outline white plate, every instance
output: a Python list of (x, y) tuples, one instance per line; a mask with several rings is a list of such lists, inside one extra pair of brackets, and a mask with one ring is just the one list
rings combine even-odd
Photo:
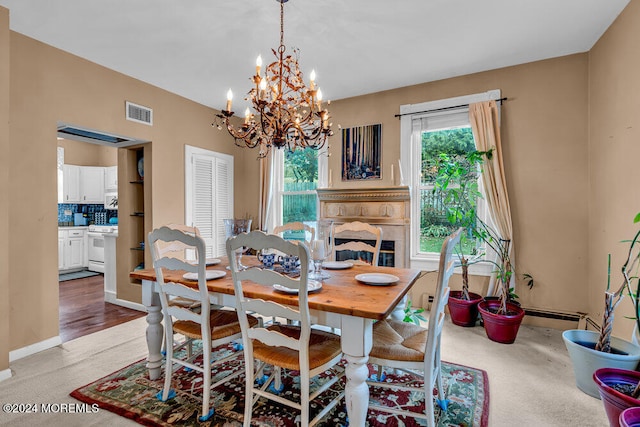
[[(290, 294), (298, 294), (298, 289), (294, 289), (283, 286), (279, 284), (275, 284), (274, 283), (273, 288), (278, 291)], [(308, 291), (309, 293), (313, 292), (318, 291), (322, 288), (322, 284), (323, 283), (311, 280), (308, 283)]]
[[(211, 280), (220, 278), (225, 276), (226, 275), (226, 271), (216, 270), (206, 270), (206, 280)], [(197, 273), (191, 272), (193, 273), (185, 273), (183, 276), (184, 279), (189, 280), (197, 281), (198, 277)]]
[(355, 279), (366, 284), (373, 285), (387, 285), (392, 284), (398, 281), (399, 279), (397, 276), (389, 274), (381, 273), (365, 273), (363, 274), (359, 274), (355, 276)]
[(206, 266), (210, 266), (219, 264), (221, 261), (220, 259), (214, 258), (207, 258), (206, 261)]
[(337, 270), (342, 269), (347, 269), (353, 267), (354, 264), (352, 262), (340, 261), (328, 261), (322, 263), (322, 267), (328, 269), (333, 269)]

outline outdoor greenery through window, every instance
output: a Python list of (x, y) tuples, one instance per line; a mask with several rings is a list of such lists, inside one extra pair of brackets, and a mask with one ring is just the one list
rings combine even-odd
[[(475, 198), (480, 196), (478, 185), (479, 169), (476, 163), (469, 160), (469, 154), (477, 151), (470, 126), (432, 130), (422, 130), (421, 135), (421, 163), (419, 187), (420, 201), (420, 253), (436, 253), (440, 251), (445, 238), (462, 225), (461, 220), (454, 217), (451, 212), (465, 210), (464, 206), (457, 205), (458, 201), (455, 192), (445, 191), (441, 183), (443, 175), (451, 178), (450, 185), (458, 188), (462, 185), (468, 186), (464, 190)], [(461, 240), (462, 252), (466, 255), (476, 254), (478, 242), (470, 235), (465, 235)]]
[[(318, 151), (310, 148), (284, 152), (284, 179), (282, 197), (282, 224), (296, 221), (309, 223), (317, 221), (317, 196), (315, 191), (318, 186)], [(286, 232), (284, 238), (304, 240), (304, 231)]]

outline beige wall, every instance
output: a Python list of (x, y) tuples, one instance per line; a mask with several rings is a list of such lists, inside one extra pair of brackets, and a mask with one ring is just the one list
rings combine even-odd
[[(14, 185), (3, 191), (8, 191), (7, 203), (10, 228), (8, 244), (12, 249), (10, 253), (0, 252), (2, 261), (12, 266), (8, 274), (10, 315), (0, 328), (10, 325), (9, 340), (6, 333), (0, 333), (0, 343), (8, 342), (8, 350), (14, 350), (58, 335), (58, 283), (57, 279), (56, 122), (62, 121), (86, 127), (152, 141), (153, 151), (152, 211), (154, 225), (184, 221), (184, 144), (190, 145), (234, 155), (236, 180), (236, 215), (257, 210), (257, 204), (246, 200), (258, 200), (256, 186), (244, 184), (258, 175), (253, 170), (253, 154), (235, 147), (228, 135), (211, 126), (214, 111), (206, 107), (38, 42), (15, 32), (10, 32), (11, 59), (10, 63), (10, 143), (8, 173)], [(154, 127), (125, 120), (124, 107), (126, 99), (154, 109)], [(0, 76), (5, 75), (3, 66), (8, 62), (1, 61)], [(8, 48), (0, 43), (0, 54)], [(1, 30), (7, 32), (9, 26), (2, 24)], [(0, 92), (4, 80), (0, 77)], [(2, 351), (2, 358), (6, 356), (5, 347)], [(0, 144), (3, 133), (0, 125)], [(2, 186), (9, 181), (2, 179)]]
[[(412, 104), (499, 89), (507, 100), (502, 107), (502, 138), (506, 176), (512, 212), (518, 274), (528, 272), (534, 276), (536, 285), (532, 291), (522, 285), (517, 291), (524, 307), (576, 312), (589, 310), (587, 293), (583, 291), (587, 278), (586, 268), (587, 234), (587, 110), (588, 59), (586, 54), (574, 55), (393, 90), (332, 102), (331, 111), (335, 134), (332, 138), (329, 161), (334, 187), (369, 187), (390, 185), (390, 164), (397, 164), (400, 151), (400, 120), (394, 116), (402, 104)], [(383, 179), (346, 184), (340, 180), (341, 142), (337, 125), (348, 126), (382, 123), (382, 157)]]
[(117, 165), (117, 148), (90, 143), (77, 141), (67, 139), (57, 140), (57, 145), (64, 148), (64, 160), (65, 164), (85, 166), (99, 166), (104, 167)]
[[(591, 50), (589, 73), (590, 116), (589, 129), (589, 215), (588, 290), (591, 309), (597, 321), (601, 321), (603, 301), (607, 280), (607, 254), (612, 253), (612, 288), (618, 289), (622, 280), (620, 271), (629, 245), (621, 241), (632, 239), (639, 227), (633, 224), (633, 218), (640, 210), (640, 192), (636, 186), (640, 179), (640, 169), (637, 162), (640, 156), (640, 46), (637, 42), (640, 38), (640, 2), (632, 0), (623, 12)], [(624, 316), (633, 316), (631, 300), (627, 297), (616, 311), (614, 334), (629, 339), (634, 323)]]
[(9, 204), (9, 166), (11, 158), (11, 147), (9, 143), (10, 134), (9, 123), (9, 89), (10, 79), (9, 66), (10, 62), (9, 25), (9, 14), (6, 8), (0, 7), (0, 153), (4, 153), (0, 157), (0, 236), (4, 236), (0, 240), (0, 372), (9, 368), (9, 359), (8, 355), (9, 345), (10, 306), (9, 301)]

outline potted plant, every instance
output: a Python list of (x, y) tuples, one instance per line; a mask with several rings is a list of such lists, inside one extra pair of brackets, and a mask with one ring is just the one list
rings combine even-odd
[[(467, 258), (460, 244), (458, 254), (462, 271), (463, 286), (461, 291), (451, 291), (448, 306), (453, 323), (463, 326), (471, 326), (475, 325), (479, 310), (482, 315), (484, 326), (488, 337), (495, 342), (512, 343), (515, 339), (521, 322), (524, 316), (524, 310), (515, 303), (516, 296), (510, 286), (511, 278), (514, 273), (514, 267), (510, 258), (510, 241), (502, 239), (495, 230), (477, 216), (477, 201), (482, 195), (478, 188), (477, 178), (485, 156), (491, 158), (492, 150), (484, 152), (472, 151), (463, 156), (452, 157), (445, 154), (440, 155), (434, 189), (441, 192), (447, 207), (447, 219), (452, 225), (465, 227), (470, 235), (486, 243), (497, 255), (497, 262), (479, 257), (472, 261)], [(498, 299), (488, 299), (482, 301), (482, 296), (468, 292), (468, 266), (476, 262), (490, 262), (495, 266), (499, 285)], [(525, 275), (529, 287), (533, 286), (533, 280), (530, 275)]]
[[(464, 155), (457, 155), (439, 154), (433, 192), (439, 192), (447, 208), (446, 213), (447, 221), (454, 227), (463, 227), (467, 230), (469, 237), (473, 236), (477, 215), (477, 199), (483, 196), (478, 188), (478, 177), (479, 165), (482, 163), (484, 152), (472, 151)], [(466, 327), (475, 326), (478, 316), (477, 304), (484, 298), (478, 294), (469, 291), (469, 282), (468, 273), (469, 265), (477, 261), (470, 261), (463, 249), (463, 239), (461, 239), (456, 250), (462, 272), (462, 289), (449, 292), (448, 307), (451, 319), (454, 324)]]
[[(597, 387), (611, 426), (628, 426), (640, 424), (640, 372), (636, 372), (637, 359), (636, 364), (622, 369), (610, 368), (601, 368), (594, 371), (593, 378)], [(634, 336), (639, 329), (640, 321), (639, 301), (640, 295), (640, 279), (638, 273), (640, 261), (640, 229), (630, 242), (627, 257), (622, 267), (625, 287), (631, 297), (635, 312), (635, 321)], [(634, 219), (634, 223), (640, 222), (640, 212)], [(630, 344), (638, 348), (637, 344)]]
[[(595, 371), (601, 368), (614, 368), (626, 370), (634, 370), (640, 360), (640, 345), (611, 336), (614, 317), (614, 311), (624, 296), (625, 289), (631, 295), (636, 312), (636, 318), (638, 318), (638, 276), (637, 272), (640, 255), (638, 241), (640, 237), (639, 230), (630, 244), (627, 258), (622, 267), (623, 282), (619, 289), (614, 292), (610, 292), (610, 257), (609, 255), (608, 279), (607, 288), (605, 294), (605, 306), (602, 323), (599, 331), (577, 330), (563, 331), (563, 338), (571, 359), (578, 388), (591, 396), (599, 397), (603, 394), (592, 379)], [(636, 283), (635, 293), (632, 290), (632, 282)], [(635, 217), (635, 222), (640, 221), (640, 215)], [(635, 392), (637, 397), (640, 393), (640, 388)]]
[[(515, 301), (516, 296), (510, 286), (511, 280), (515, 270), (510, 257), (510, 240), (501, 239), (494, 229), (478, 219), (478, 225), (474, 231), (497, 255), (497, 261), (484, 260), (494, 265), (496, 269), (496, 279), (498, 283), (498, 299), (485, 299), (477, 305), (481, 315), (486, 334), (493, 341), (507, 344), (514, 343), (525, 312)], [(530, 280), (528, 286), (532, 286), (534, 282)]]

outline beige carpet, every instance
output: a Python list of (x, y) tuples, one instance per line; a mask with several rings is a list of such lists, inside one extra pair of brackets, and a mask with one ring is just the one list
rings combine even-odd
[[(522, 326), (515, 344), (509, 345), (493, 343), (487, 339), (482, 327), (462, 328), (447, 322), (443, 336), (443, 359), (483, 369), (488, 372), (490, 393), (489, 426), (494, 427), (535, 426), (565, 426), (600, 427), (608, 424), (601, 402), (581, 392), (576, 388), (570, 362), (559, 331), (550, 329)], [(142, 318), (91, 335), (67, 342), (57, 347), (11, 363), (13, 377), (0, 383), (0, 403), (48, 403), (53, 404), (80, 403), (67, 395), (73, 390), (144, 357), (146, 353), (145, 337), (146, 321)], [(101, 409), (96, 413), (80, 414), (44, 413), (15, 415), (0, 412), (0, 426), (125, 426), (138, 424)]]

